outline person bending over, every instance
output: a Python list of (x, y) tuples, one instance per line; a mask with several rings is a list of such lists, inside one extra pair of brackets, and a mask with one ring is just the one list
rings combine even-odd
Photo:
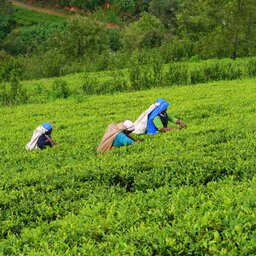
[(37, 127), (34, 132), (30, 141), (26, 146), (25, 148), (28, 150), (39, 149), (37, 148), (43, 149), (47, 147), (45, 146), (49, 146), (52, 147), (57, 144), (51, 137), (51, 135), (53, 128), (51, 124), (46, 122), (39, 126)]
[(130, 133), (134, 131), (135, 127), (133, 122), (129, 120), (127, 120), (116, 124), (114, 123), (109, 125), (101, 141), (101, 142), (97, 148), (97, 151), (102, 153), (110, 150), (116, 147), (120, 147), (130, 145), (134, 143), (139, 141), (135, 139), (130, 136)]

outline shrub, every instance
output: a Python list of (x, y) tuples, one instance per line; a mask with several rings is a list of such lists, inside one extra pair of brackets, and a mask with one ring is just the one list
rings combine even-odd
[(51, 50), (51, 51), (37, 55), (33, 55), (32, 57), (27, 57), (23, 58), (22, 64), (24, 65), (22, 77), (22, 79), (35, 79), (47, 77), (56, 77), (62, 74), (62, 69), (66, 63), (66, 60), (64, 55), (59, 53), (56, 51)]
[(206, 81), (216, 81), (224, 79), (224, 72), (223, 68), (224, 68), (222, 64), (215, 62), (217, 63), (213, 63), (206, 65), (202, 68), (202, 72), (203, 72), (206, 79)]
[(131, 88), (134, 90), (140, 90), (144, 88), (144, 89), (152, 87), (154, 84), (154, 77), (153, 72), (151, 67), (146, 65), (140, 65), (137, 61), (135, 62), (131, 62), (131, 65), (129, 69), (129, 76), (131, 84)]
[(11, 79), (10, 83), (1, 83), (0, 86), (0, 101), (2, 105), (14, 105), (18, 104), (25, 103), (28, 101), (28, 96), (26, 91), (21, 84), (17, 77), (18, 76), (13, 75), (11, 78)]
[(170, 64), (166, 73), (165, 74), (165, 80), (167, 84), (174, 85), (183, 85), (188, 83), (189, 74), (188, 73), (188, 65), (184, 63), (175, 63), (177, 64), (171, 63), (173, 64)]
[(232, 63), (228, 63), (223, 67), (224, 73), (224, 79), (227, 80), (232, 80), (236, 79), (241, 78), (243, 74), (240, 66), (238, 62), (238, 65), (237, 63), (233, 64)]
[(247, 61), (246, 66), (246, 68), (248, 77), (255, 77), (256, 75), (256, 60), (255, 58), (251, 58)]
[(83, 79), (82, 80), (82, 87), (81, 87), (83, 91), (84, 92), (89, 95), (95, 94), (101, 91), (101, 88), (100, 83), (98, 78), (94, 77), (89, 77), (88, 75), (84, 75)]
[(15, 19), (14, 14), (15, 16), (15, 10), (11, 2), (7, 0), (0, 0), (0, 7), (1, 5), (0, 12), (0, 43), (2, 42), (15, 26)]
[(16, 59), (4, 51), (0, 51), (0, 82), (6, 82), (10, 81), (11, 78), (13, 74), (14, 74), (19, 77), (21, 77), (22, 70), (22, 66), (18, 59)]
[(164, 84), (163, 64), (163, 60), (162, 57), (157, 54), (152, 54), (148, 59), (147, 53), (144, 51), (140, 52), (134, 52), (130, 60), (129, 71), (128, 69), (131, 86), (132, 89), (137, 90), (144, 89), (152, 87), (161, 86)]
[(204, 73), (202, 69), (200, 68), (196, 68), (191, 70), (190, 71), (190, 83), (192, 84), (203, 83), (207, 81), (206, 76), (205, 78)]
[(110, 92), (119, 92), (129, 90), (130, 87), (127, 79), (124, 73), (122, 72), (117, 72), (115, 71), (111, 73), (111, 74), (113, 78), (112, 82), (113, 90)]
[(106, 32), (106, 36), (107, 34), (109, 48), (113, 51), (117, 51), (121, 49), (122, 46), (120, 36), (120, 30), (117, 28), (110, 28), (112, 29), (107, 29)]
[(139, 48), (155, 48), (161, 46), (161, 45), (164, 40), (164, 34), (160, 31), (156, 29), (152, 29), (152, 30), (144, 32), (141, 37), (140, 41), (138, 43)]
[(71, 95), (71, 93), (67, 83), (65, 80), (58, 79), (54, 81), (52, 85), (52, 89), (51, 96), (54, 98), (66, 98)]
[(166, 63), (170, 63), (168, 62), (182, 60), (190, 58), (190, 57), (195, 55), (194, 45), (189, 40), (176, 38), (171, 38), (171, 42), (167, 42), (161, 46), (159, 50), (161, 55), (163, 56), (165, 64)]
[(68, 21), (66, 29), (67, 29), (66, 34), (60, 37), (61, 42), (60, 47), (63, 54), (70, 56), (68, 57), (80, 58), (84, 56), (93, 56), (102, 53), (106, 46), (107, 39), (105, 33), (104, 24), (96, 20), (90, 19), (86, 17), (78, 16), (78, 15), (73, 17)]
[(42, 24), (40, 25), (27, 27), (14, 30), (8, 35), (3, 44), (4, 49), (8, 52), (12, 54), (12, 55), (29, 54), (40, 51), (43, 52), (48, 51), (50, 46), (47, 39), (63, 31), (65, 28), (63, 24)]
[(159, 19), (154, 16), (147, 13), (142, 13), (141, 18), (137, 21), (133, 23), (126, 27), (122, 34), (122, 41), (125, 49), (129, 51), (136, 49), (157, 47), (161, 45), (164, 38), (163, 27), (163, 25)]

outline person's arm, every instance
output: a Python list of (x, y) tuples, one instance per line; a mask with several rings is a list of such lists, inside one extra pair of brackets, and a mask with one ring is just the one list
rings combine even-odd
[(159, 116), (156, 116), (153, 120), (153, 122), (155, 126), (158, 131), (163, 132), (171, 131), (173, 129), (169, 128), (165, 128), (164, 129), (163, 124)]
[(46, 139), (46, 143), (49, 142), (51, 146), (51, 147), (58, 144), (57, 143), (57, 142), (54, 141), (51, 137), (52, 136), (46, 135), (47, 141)]
[(122, 145), (131, 145), (135, 140), (129, 136), (123, 133), (121, 137), (120, 135), (120, 141)]
[(186, 126), (186, 124), (180, 120), (176, 118), (175, 117), (168, 114), (168, 121), (172, 122), (173, 123), (178, 124), (180, 129), (187, 127)]
[(172, 122), (172, 123), (176, 124), (178, 119), (175, 117), (168, 114), (167, 117), (168, 117), (168, 121)]
[(183, 121), (179, 120), (178, 121), (177, 119), (176, 124), (178, 124), (180, 129), (187, 127), (186, 126), (186, 125)]
[(142, 142), (144, 141), (139, 139), (133, 138), (130, 134), (126, 134), (126, 136), (135, 142)]

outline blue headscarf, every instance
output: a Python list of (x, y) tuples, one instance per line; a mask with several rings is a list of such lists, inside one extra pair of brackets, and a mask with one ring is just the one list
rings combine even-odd
[(161, 104), (158, 106), (149, 114), (148, 119), (146, 134), (154, 134), (158, 132), (153, 122), (153, 119), (163, 111), (169, 106), (169, 103), (163, 99), (161, 98), (159, 98), (155, 101)]
[(52, 125), (50, 123), (45, 122), (41, 125), (48, 131), (52, 129)]

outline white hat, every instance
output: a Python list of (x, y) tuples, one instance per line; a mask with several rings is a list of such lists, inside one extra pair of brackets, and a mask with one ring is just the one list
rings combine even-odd
[(123, 125), (126, 127), (127, 131), (131, 131), (135, 130), (135, 127), (133, 122), (129, 120), (127, 120), (123, 122)]

